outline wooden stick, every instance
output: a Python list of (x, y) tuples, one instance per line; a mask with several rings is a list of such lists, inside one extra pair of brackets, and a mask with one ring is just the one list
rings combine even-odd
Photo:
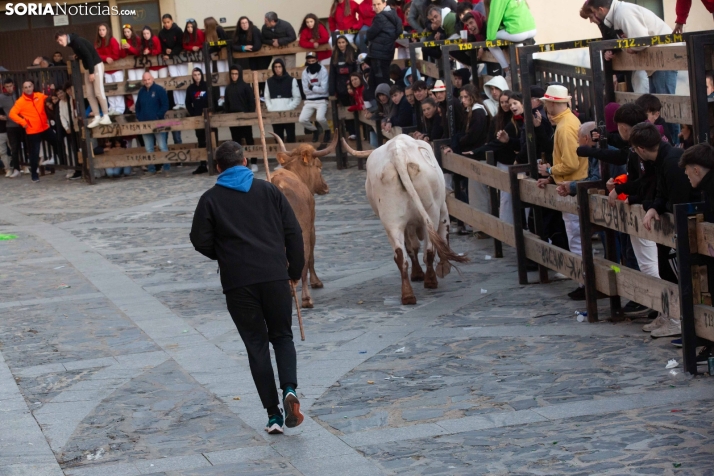
[(265, 136), (264, 123), (263, 125), (261, 105), (259, 94), (258, 81), (258, 73), (253, 70), (253, 86), (255, 98), (257, 117), (258, 115), (258, 124), (259, 126), (261, 143), (263, 147), (263, 155), (266, 177), (267, 182), (271, 182), (267, 150)]
[[(253, 84), (258, 122), (260, 133), (261, 142), (263, 147), (263, 156), (267, 181), (271, 182), (265, 134), (260, 101), (258, 83), (258, 73), (253, 70)], [(305, 341), (305, 337), (300, 304), (298, 300), (296, 289), (291, 280), (290, 283), (291, 290), (295, 301), (301, 337), (301, 341)]]

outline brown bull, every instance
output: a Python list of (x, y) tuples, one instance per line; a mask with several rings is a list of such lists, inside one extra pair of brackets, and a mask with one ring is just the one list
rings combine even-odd
[[(276, 134), (271, 133), (279, 144), (280, 150), (277, 154), (277, 158), (282, 168), (275, 171), (272, 175), (271, 182), (279, 188), (288, 200), (301, 226), (304, 243), (305, 265), (302, 275), (302, 308), (313, 308), (313, 301), (310, 294), (309, 287), (316, 288), (322, 288), (323, 284), (316, 275), (314, 267), (315, 228), (315, 203), (314, 194), (323, 195), (329, 193), (329, 187), (325, 182), (321, 174), (322, 166), (320, 158), (325, 156), (334, 151), (337, 143), (337, 133), (331, 144), (325, 149), (317, 151), (311, 144), (301, 144), (291, 151), (287, 151), (283, 142)], [(310, 286), (307, 285), (308, 279), (308, 270), (310, 274)]]

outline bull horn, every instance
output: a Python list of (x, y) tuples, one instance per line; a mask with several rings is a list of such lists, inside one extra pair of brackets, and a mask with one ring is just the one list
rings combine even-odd
[(367, 158), (371, 155), (371, 151), (357, 151), (351, 148), (347, 142), (343, 137), (342, 139), (342, 143), (348, 153), (358, 158)]
[(313, 153), (313, 157), (323, 157), (335, 151), (337, 145), (338, 137), (337, 131), (333, 131), (334, 136), (332, 142), (325, 149), (317, 150)]
[(289, 153), (286, 148), (284, 143), (280, 137), (276, 134), (272, 132), (269, 132), (276, 140), (280, 148), (280, 151), (285, 153)]

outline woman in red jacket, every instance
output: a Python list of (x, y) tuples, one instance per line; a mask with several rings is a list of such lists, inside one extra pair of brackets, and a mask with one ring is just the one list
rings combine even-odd
[[(120, 57), (125, 58), (130, 55), (135, 56), (141, 56), (141, 35), (135, 33), (131, 24), (125, 24), (122, 26), (123, 32), (123, 37), (121, 44)], [(127, 70), (128, 80), (126, 88), (128, 92), (138, 91), (141, 86), (141, 79), (145, 68), (135, 68)], [(136, 100), (137, 93), (133, 93), (133, 102), (137, 101)]]
[[(183, 49), (189, 54), (193, 54), (194, 58), (198, 58), (199, 52), (202, 51), (205, 38), (203, 31), (197, 27), (197, 22), (193, 19), (189, 19), (186, 23), (183, 36)], [(203, 61), (193, 61), (194, 67), (200, 68), (205, 73), (205, 66)]]
[[(329, 44), (330, 36), (327, 30), (318, 20), (315, 14), (310, 13), (305, 16), (299, 31), (299, 46), (306, 49), (315, 49), (322, 45)], [(332, 54), (330, 50), (317, 52), (317, 59), (324, 65), (329, 65), (329, 61)]]
[[(362, 21), (358, 18), (359, 6), (354, 0), (333, 0), (328, 21), (331, 32), (353, 30), (359, 30), (362, 26)], [(354, 34), (350, 34), (344, 33), (350, 43), (354, 43)], [(363, 0), (366, 1), (371, 3), (371, 0)], [(330, 45), (332, 45), (330, 37)]]
[[(95, 42), (95, 48), (101, 60), (108, 65), (120, 59), (121, 55), (118, 41), (112, 37), (110, 28), (107, 24), (103, 23), (97, 27), (97, 34)], [(109, 115), (120, 115), (124, 113), (125, 107), (123, 96), (109, 96), (107, 98)], [(109, 70), (105, 66), (104, 81), (105, 85), (124, 81), (124, 74), (123, 70)]]

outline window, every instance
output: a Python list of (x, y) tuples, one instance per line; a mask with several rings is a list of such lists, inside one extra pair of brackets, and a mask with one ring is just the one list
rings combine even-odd
[(28, 16), (24, 15), (6, 15), (4, 11), (0, 13), (0, 32), (14, 31), (18, 31), (25, 30), (29, 28), (29, 23)]
[(630, 3), (634, 3), (650, 10), (658, 16), (664, 20), (664, 15), (663, 0), (624, 0)]
[[(107, 15), (74, 15), (70, 17), (70, 25), (88, 24), (92, 24), (109, 23), (111, 18)], [(97, 2), (97, 4), (101, 6), (103, 10), (109, 6), (107, 2)], [(90, 5), (95, 6), (94, 2)], [(69, 7), (73, 5), (68, 5)]]
[(45, 28), (54, 27), (54, 16), (50, 15), (45, 15), (41, 16), (31, 16), (31, 25), (32, 29)]
[(161, 22), (159, 6), (157, 2), (135, 2), (133, 3), (122, 3), (118, 5), (121, 10), (135, 11), (136, 15), (127, 16), (121, 14), (120, 21), (121, 24), (131, 24), (135, 32), (139, 33), (145, 25), (150, 26), (157, 33), (161, 27)]

